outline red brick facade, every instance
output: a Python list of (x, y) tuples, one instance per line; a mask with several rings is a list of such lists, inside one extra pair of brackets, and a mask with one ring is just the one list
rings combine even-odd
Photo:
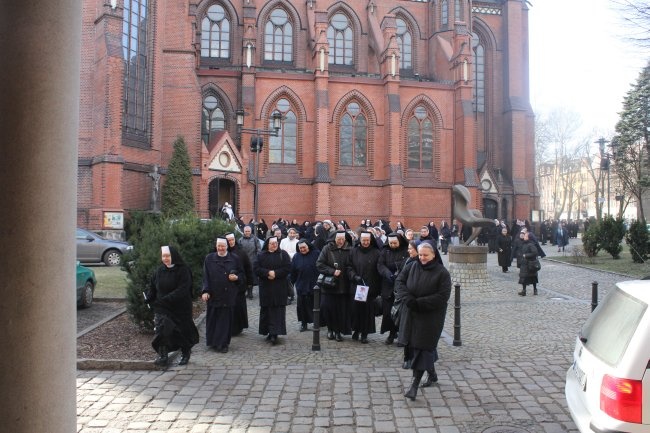
[[(524, 0), (354, 0), (213, 0), (197, 1), (116, 0), (115, 7), (103, 0), (85, 0), (82, 49), (82, 78), (79, 147), (78, 225), (94, 229), (104, 229), (104, 213), (152, 209), (152, 179), (147, 175), (158, 165), (164, 178), (177, 136), (185, 137), (194, 174), (194, 195), (199, 216), (208, 217), (227, 200), (247, 222), (253, 215), (255, 153), (250, 152), (251, 133), (238, 133), (234, 114), (239, 108), (246, 111), (244, 128), (266, 128), (279, 100), (286, 100), (295, 118), (295, 163), (278, 164), (269, 162), (269, 137), (264, 136), (264, 147), (259, 156), (259, 215), (268, 222), (280, 216), (290, 220), (345, 219), (354, 225), (363, 218), (399, 220), (414, 228), (430, 220), (451, 219), (451, 185), (459, 183), (470, 188), (475, 206), (488, 215), (501, 218), (528, 218), (535, 202), (533, 129), (534, 120), (529, 101), (528, 76), (528, 9)], [(147, 139), (136, 144), (125, 135), (125, 71), (123, 26), (125, 11), (135, 8), (131, 2), (147, 5)], [(361, 166), (345, 166), (341, 159), (341, 119), (349, 107), (358, 107), (367, 121), (362, 142), (365, 161)], [(409, 121), (422, 107), (433, 124), (431, 169), (409, 169)], [(201, 57), (202, 23), (214, 4), (221, 7), (230, 26), (226, 34), (230, 50), (224, 58)], [(291, 61), (267, 62), (264, 54), (270, 42), (264, 30), (272, 12), (281, 8), (293, 29), (285, 44), (291, 51)], [(335, 51), (327, 37), (332, 17), (338, 13), (348, 18), (352, 45), (351, 65), (336, 64)], [(208, 94), (216, 97), (225, 119), (225, 130), (212, 131), (207, 142), (202, 139), (202, 103)], [(405, 23), (411, 38), (411, 66), (400, 70), (401, 54), (397, 23)], [(474, 49), (478, 40), (483, 57), (479, 60)], [(477, 91), (477, 67), (484, 83)]]

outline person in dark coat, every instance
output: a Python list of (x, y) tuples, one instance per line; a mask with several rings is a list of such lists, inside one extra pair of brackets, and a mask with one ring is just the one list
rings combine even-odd
[(286, 307), (288, 300), (287, 296), (291, 269), (291, 260), (286, 252), (279, 248), (279, 238), (274, 236), (266, 240), (261, 251), (258, 256), (255, 272), (259, 279), (260, 314), (259, 323), (259, 335), (265, 335), (272, 345), (277, 344), (279, 335), (286, 335)]
[(483, 230), (488, 232), (487, 233), (488, 253), (492, 253), (496, 252), (498, 253), (497, 243), (497, 239), (501, 232), (501, 228), (499, 220), (495, 219), (495, 225)]
[(451, 230), (449, 226), (446, 221), (442, 221), (441, 226), (439, 231), (440, 233), (440, 245), (442, 254), (446, 255), (448, 252), (448, 247), (451, 241)]
[(375, 320), (375, 299), (381, 294), (381, 280), (377, 265), (380, 257), (380, 250), (377, 246), (375, 237), (368, 231), (362, 231), (360, 235), (359, 241), (357, 245), (350, 250), (350, 257), (349, 278), (353, 283), (353, 287), (360, 285), (367, 286), (368, 290), (367, 297), (365, 301), (354, 300), (352, 307), (351, 324), (353, 332), (352, 337), (353, 340), (360, 340), (362, 344), (368, 344), (368, 334), (372, 334), (376, 332)]
[(569, 233), (566, 227), (566, 223), (564, 222), (559, 223), (557, 227), (555, 236), (556, 242), (558, 248), (558, 252), (562, 251), (563, 253), (565, 250), (565, 246), (569, 244)]
[(495, 242), (498, 255), (498, 263), (504, 273), (507, 272), (512, 263), (512, 239), (508, 233), (508, 229), (504, 227), (501, 230), (501, 234), (497, 238)]
[(321, 309), (324, 321), (328, 328), (327, 338), (331, 340), (343, 341), (343, 335), (351, 335), (351, 307), (353, 294), (350, 289), (350, 282), (348, 278), (348, 269), (350, 265), (350, 252), (352, 241), (351, 235), (345, 231), (338, 231), (331, 236), (330, 240), (321, 251), (317, 263), (317, 268), (320, 274), (336, 277), (336, 284), (332, 287), (323, 286), (321, 292), (322, 296)]
[(530, 241), (528, 232), (523, 232), (523, 237), (520, 249), (520, 257), (522, 258), (519, 276), (519, 282), (522, 286), (522, 290), (517, 294), (521, 296), (526, 296), (526, 286), (532, 283), (534, 291), (534, 295), (538, 294), (537, 286), (538, 280), (537, 272), (530, 269), (528, 265), (528, 262), (538, 259), (538, 252), (536, 246)]
[(154, 311), (155, 334), (151, 345), (159, 356), (153, 363), (162, 366), (168, 365), (168, 352), (181, 349), (182, 353), (179, 365), (186, 365), (190, 359), (191, 349), (199, 340), (199, 334), (192, 317), (192, 274), (190, 268), (186, 266), (177, 250), (172, 246), (161, 246), (161, 257), (162, 265), (153, 273), (146, 296), (147, 301)]
[(388, 332), (389, 334), (384, 343), (388, 345), (393, 343), (397, 335), (398, 328), (392, 320), (391, 313), (395, 298), (394, 293), (394, 287), (397, 276), (403, 267), (405, 262), (409, 256), (408, 249), (408, 243), (404, 237), (398, 233), (392, 233), (388, 235), (388, 242), (381, 251), (377, 266), (381, 279), (382, 319), (380, 334)]
[(225, 236), (228, 242), (228, 251), (238, 258), (245, 275), (245, 281), (240, 281), (239, 285), (240, 289), (237, 295), (233, 315), (232, 336), (238, 335), (249, 326), (248, 322), (247, 305), (246, 299), (247, 289), (251, 284), (253, 280), (253, 266), (248, 256), (241, 246), (238, 244), (234, 233), (227, 233)]
[(448, 300), (451, 292), (451, 279), (449, 273), (442, 264), (435, 259), (437, 252), (429, 243), (423, 242), (418, 247), (418, 261), (412, 261), (398, 276), (396, 282), (396, 289), (401, 295), (403, 304), (406, 308), (402, 309), (400, 321), (404, 321), (403, 335), (399, 334), (399, 339), (404, 343), (409, 354), (410, 367), (413, 371), (413, 380), (409, 389), (404, 395), (411, 400), (415, 400), (420, 382), (425, 371), (429, 372), (426, 387), (437, 381), (437, 375), (433, 364), (438, 360), (437, 345), (444, 326)]
[(297, 295), (297, 319), (301, 323), (300, 332), (306, 331), (309, 323), (313, 323), (313, 310), (314, 306), (313, 295), (313, 288), (315, 287), (319, 273), (316, 267), (316, 263), (321, 251), (315, 249), (307, 240), (303, 238), (298, 243), (296, 247), (297, 252), (292, 259), (290, 279), (295, 288)]
[(438, 248), (439, 236), (439, 231), (434, 222), (435, 221), (430, 221), (428, 224), (428, 234), (429, 236), (432, 240), (436, 249)]
[(245, 281), (245, 275), (239, 259), (233, 254), (228, 252), (228, 242), (225, 238), (221, 237), (216, 240), (216, 251), (207, 255), (204, 261), (203, 270), (202, 299), (207, 303), (206, 318), (206, 345), (222, 353), (228, 353), (232, 332), (234, 311), (237, 297), (241, 289), (240, 285)]

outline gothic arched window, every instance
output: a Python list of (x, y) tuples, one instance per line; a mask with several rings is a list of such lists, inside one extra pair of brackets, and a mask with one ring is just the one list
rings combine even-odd
[(226, 127), (224, 112), (220, 105), (219, 101), (214, 95), (208, 95), (203, 99), (202, 110), (202, 138), (205, 143), (208, 143), (213, 132), (219, 130), (224, 130)]
[(281, 127), (277, 137), (269, 136), (269, 163), (276, 164), (296, 164), (297, 134), (297, 118), (292, 109), (291, 105), (287, 99), (282, 98), (276, 103), (276, 107), (274, 111), (282, 115)]
[(479, 37), (476, 33), (472, 33), (471, 43), (474, 55), (474, 110), (477, 112), (485, 112), (485, 49)]
[(404, 20), (400, 18), (396, 18), (397, 32), (397, 43), (401, 53), (400, 64), (400, 69), (405, 70), (409, 70), (413, 68), (412, 63), (412, 53), (413, 49), (412, 42), (412, 34), (408, 26)]
[(265, 25), (265, 29), (264, 36), (265, 40), (264, 45), (264, 61), (288, 62), (292, 62), (293, 46), (293, 27), (285, 10), (281, 8), (275, 8), (271, 13), (268, 20)]
[(336, 13), (330, 20), (327, 36), (330, 49), (329, 60), (330, 64), (350, 66), (353, 65), (353, 54), (354, 56), (353, 43), (354, 39), (352, 26), (347, 16), (342, 13)]
[(148, 33), (148, 0), (125, 0), (122, 36), (122, 46), (125, 65), (124, 72), (124, 78), (123, 131), (125, 138), (134, 140), (141, 143), (147, 143), (149, 138), (150, 112), (150, 86), (149, 59), (148, 53), (149, 45), (147, 37)]
[(209, 7), (206, 16), (202, 19), (201, 28), (201, 57), (211, 58), (226, 59), (230, 57), (230, 33), (231, 27), (230, 20), (226, 13), (225, 9), (220, 4), (214, 4)]
[(420, 170), (433, 170), (433, 144), (434, 130), (433, 123), (426, 109), (419, 104), (415, 109), (411, 118), (409, 119), (407, 129), (408, 155), (408, 168)]
[(454, 19), (457, 21), (461, 21), (462, 19), (462, 13), (461, 4), (460, 0), (455, 0), (454, 7)]
[(443, 0), (441, 4), (441, 24), (443, 27), (447, 27), (449, 20), (449, 13), (448, 4), (447, 0)]
[(341, 166), (351, 166), (355, 167), (366, 166), (367, 160), (367, 137), (368, 133), (367, 118), (358, 103), (352, 102), (347, 106), (345, 111), (341, 118), (340, 123), (339, 135), (340, 163)]

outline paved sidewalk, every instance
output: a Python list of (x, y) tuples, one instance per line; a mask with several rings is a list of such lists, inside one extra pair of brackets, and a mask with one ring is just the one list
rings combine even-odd
[(288, 335), (274, 348), (257, 335), (258, 311), (257, 298), (249, 304), (249, 327), (241, 336), (233, 338), (230, 353), (222, 354), (206, 350), (203, 323), (200, 327), (202, 340), (195, 348), (189, 365), (162, 371), (79, 371), (77, 381), (78, 433), (136, 433), (171, 432), (175, 433), (240, 432), (326, 432), (519, 433), (546, 433), (577, 432), (567, 411), (563, 393), (565, 372), (569, 366), (576, 333), (590, 312), (592, 281), (598, 281), (601, 297), (619, 281), (628, 278), (551, 261), (557, 250), (547, 245), (548, 260), (542, 260), (538, 296), (517, 297), (517, 268), (506, 274), (496, 265), (496, 254), (488, 254), (488, 271), (493, 287), (480, 293), (469, 287), (461, 288), (462, 346), (453, 346), (454, 301), (452, 292), (444, 334), (439, 346), (440, 360), (436, 365), (440, 383), (420, 392), (415, 402), (404, 399), (403, 394), (410, 381), (410, 370), (401, 369), (402, 349), (382, 344), (386, 335), (372, 334), (366, 346), (348, 338), (343, 342), (328, 341), (321, 332), (321, 351), (311, 351), (313, 332), (299, 332), (294, 305), (287, 307)]

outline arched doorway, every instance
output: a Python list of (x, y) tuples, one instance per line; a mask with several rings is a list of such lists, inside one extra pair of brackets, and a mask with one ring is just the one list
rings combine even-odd
[(498, 217), (497, 202), (494, 200), (488, 198), (484, 198), (483, 201), (484, 217), (486, 218), (495, 219)]
[(224, 178), (215, 178), (209, 182), (209, 209), (210, 217), (219, 216), (223, 205), (227, 202), (231, 204), (235, 215), (237, 215), (237, 211), (238, 205), (236, 195), (236, 183), (232, 180)]

